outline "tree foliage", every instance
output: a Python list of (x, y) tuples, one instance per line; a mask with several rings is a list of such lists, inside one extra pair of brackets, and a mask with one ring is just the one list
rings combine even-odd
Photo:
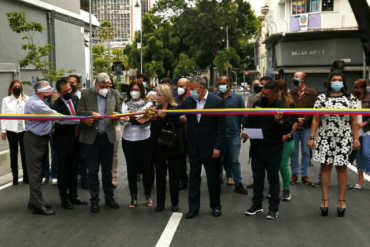
[[(38, 33), (42, 33), (45, 29), (41, 23), (36, 22), (28, 21), (26, 17), (25, 12), (22, 11), (18, 12), (11, 12), (7, 13), (8, 24), (11, 30), (17, 33), (25, 35), (21, 38), (28, 43), (22, 44), (22, 50), (26, 51), (28, 52), (24, 58), (19, 60), (20, 67), (23, 68), (29, 66), (33, 66), (37, 70), (41, 72), (45, 80), (56, 81), (67, 74), (64, 69), (57, 71), (55, 69), (52, 62), (49, 62), (49, 58), (50, 52), (53, 48), (53, 45), (49, 44), (46, 44), (42, 46), (37, 46), (34, 42), (34, 35)], [(66, 71), (69, 74), (75, 71), (74, 69)]]

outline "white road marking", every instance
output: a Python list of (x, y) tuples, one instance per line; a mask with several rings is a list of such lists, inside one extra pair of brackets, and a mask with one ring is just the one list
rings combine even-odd
[[(349, 168), (356, 173), (357, 173), (357, 167), (350, 164), (348, 164), (347, 167)], [(364, 173), (364, 178), (368, 181), (370, 181), (370, 176), (365, 174)]]
[[(8, 187), (12, 186), (13, 182), (8, 182), (10, 183), (5, 184), (1, 186), (0, 185), (0, 190), (4, 189)], [(23, 180), (23, 178), (21, 178), (17, 181), (22, 182)]]
[(173, 213), (169, 221), (160, 238), (156, 245), (156, 247), (169, 247), (171, 243), (175, 233), (183, 215), (182, 213)]

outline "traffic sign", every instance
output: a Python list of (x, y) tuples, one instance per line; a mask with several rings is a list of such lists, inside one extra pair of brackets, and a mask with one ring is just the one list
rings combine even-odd
[(249, 72), (248, 71), (244, 71), (244, 75), (248, 76), (249, 74)]

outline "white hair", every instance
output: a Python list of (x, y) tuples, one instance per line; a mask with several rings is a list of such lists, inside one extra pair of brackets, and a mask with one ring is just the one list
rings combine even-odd
[(157, 96), (156, 91), (151, 91), (149, 92), (148, 92), (147, 96), (152, 95), (156, 98)]
[(42, 81), (38, 81), (34, 86), (34, 90), (36, 91), (42, 87), (46, 85), (49, 85), (49, 82), (44, 80), (40, 80)]
[(95, 83), (97, 83), (97, 84), (110, 82), (110, 79), (107, 73), (100, 73), (96, 75), (95, 79)]

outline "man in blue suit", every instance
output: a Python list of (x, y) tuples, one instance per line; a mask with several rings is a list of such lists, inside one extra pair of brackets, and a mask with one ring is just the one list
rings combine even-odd
[[(186, 216), (187, 220), (193, 218), (199, 213), (200, 205), (200, 192), (202, 164), (203, 164), (206, 172), (210, 202), (210, 206), (213, 211), (213, 216), (217, 217), (221, 215), (220, 190), (220, 183), (219, 172), (221, 168), (221, 160), (220, 158), (221, 150), (224, 150), (226, 131), (226, 116), (214, 115), (187, 114), (187, 119), (188, 129), (187, 133), (188, 147), (188, 152), (190, 164), (189, 183), (189, 212)], [(190, 97), (186, 97), (184, 101), (176, 109), (206, 109), (225, 108), (224, 100), (216, 95), (210, 94), (207, 89), (207, 84), (204, 78), (199, 76), (192, 77), (189, 84), (190, 92)]]

